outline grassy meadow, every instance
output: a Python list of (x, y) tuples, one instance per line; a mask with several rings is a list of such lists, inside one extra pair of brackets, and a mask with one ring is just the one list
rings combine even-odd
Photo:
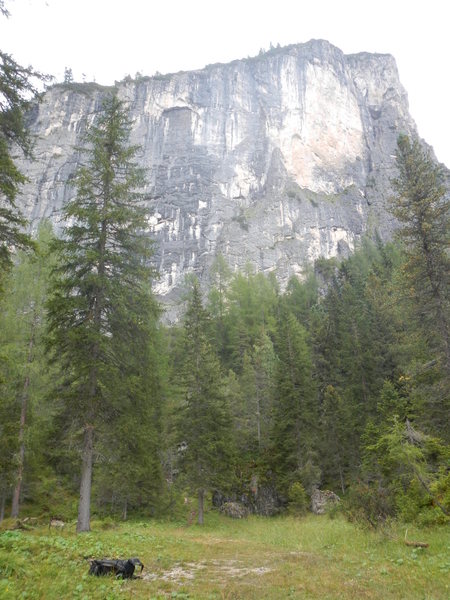
[[(409, 528), (408, 539), (429, 542), (427, 549), (408, 547), (404, 543), (405, 528), (397, 525), (384, 532), (367, 532), (339, 518), (309, 516), (302, 518), (287, 517), (269, 518), (256, 517), (235, 521), (214, 513), (207, 513), (205, 526), (156, 521), (119, 523), (93, 521), (91, 533), (76, 536), (74, 523), (59, 531), (43, 526), (28, 530), (4, 530), (0, 532), (0, 596), (3, 600), (20, 598), (54, 600), (66, 599), (91, 600), (113, 600), (133, 598), (154, 599), (289, 599), (406, 599), (443, 600), (450, 597), (450, 536), (447, 528), (421, 529)], [(138, 556), (146, 566), (141, 579), (123, 581), (108, 577), (88, 576), (89, 562), (85, 557), (128, 558)]]

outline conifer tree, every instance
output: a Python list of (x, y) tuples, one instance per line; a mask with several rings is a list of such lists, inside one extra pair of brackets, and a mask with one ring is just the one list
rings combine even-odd
[(208, 308), (213, 320), (213, 326), (215, 333), (215, 345), (219, 356), (222, 360), (226, 360), (227, 352), (229, 347), (228, 338), (228, 330), (226, 326), (226, 315), (228, 307), (227, 293), (231, 276), (231, 271), (226, 262), (222, 254), (218, 254), (211, 267), (211, 274), (212, 284), (208, 298)]
[(99, 461), (96, 476), (97, 501), (100, 505), (107, 502), (121, 510), (122, 518), (126, 519), (129, 510), (145, 508), (153, 512), (156, 510), (162, 487), (162, 478), (160, 456), (162, 445), (161, 433), (162, 389), (162, 368), (164, 352), (157, 320), (159, 313), (159, 308), (152, 297), (148, 295), (149, 306), (145, 309), (141, 300), (137, 309), (148, 318), (134, 324), (126, 322), (129, 315), (135, 321), (135, 313), (122, 314), (118, 328), (130, 331), (127, 343), (120, 341), (115, 347), (116, 355), (121, 364), (120, 375), (114, 386), (114, 403), (117, 408), (104, 429), (99, 443), (100, 449), (99, 454), (104, 458)]
[[(128, 344), (133, 349), (133, 340), (146, 331), (148, 321), (155, 318), (149, 283), (154, 273), (149, 261), (152, 255), (152, 241), (141, 232), (147, 228), (147, 211), (142, 203), (142, 196), (138, 191), (144, 185), (144, 172), (134, 163), (138, 148), (128, 144), (131, 125), (123, 103), (114, 95), (106, 99), (95, 123), (87, 132), (82, 155), (86, 162), (79, 168), (75, 179), (76, 195), (62, 210), (67, 223), (63, 237), (54, 245), (61, 263), (56, 273), (49, 305), (49, 346), (62, 369), (63, 379), (57, 393), (63, 402), (65, 415), (71, 426), (83, 432), (80, 492), (77, 531), (88, 531), (90, 526), (91, 483), (96, 436), (100, 436), (102, 425), (121, 409), (121, 400), (116, 393), (116, 384), (129, 374), (129, 366), (124, 359)], [(139, 380), (147, 364), (132, 367), (133, 375)], [(139, 402), (151, 401), (139, 393)]]
[(236, 273), (230, 283), (227, 298), (228, 304), (227, 308), (226, 323), (227, 334), (226, 338), (229, 345), (229, 366), (238, 373), (242, 370), (243, 359), (246, 352), (251, 352), (261, 335), (275, 332), (275, 314), (278, 290), (276, 280), (261, 273), (254, 273), (253, 265), (247, 264), (244, 271)]
[(198, 281), (194, 280), (191, 287), (184, 319), (184, 338), (183, 342), (184, 356), (182, 371), (180, 375), (184, 402), (181, 413), (180, 430), (181, 440), (187, 444), (183, 462), (185, 475), (190, 489), (198, 496), (198, 524), (204, 524), (204, 501), (206, 492), (216, 486), (221, 487), (231, 481), (232, 475), (231, 419), (224, 388), (218, 358), (208, 338), (209, 326), (209, 315), (203, 306)]
[[(318, 415), (317, 396), (312, 374), (312, 363), (305, 330), (298, 322), (293, 315), (282, 308), (280, 316), (277, 338), (277, 354), (279, 359), (277, 379), (277, 389), (275, 397), (271, 455), (274, 471), (278, 476), (281, 487), (285, 492), (292, 483), (302, 479), (306, 469), (310, 469), (312, 458), (315, 452), (318, 426)], [(312, 481), (304, 482), (305, 487), (309, 487)]]
[(442, 362), (448, 376), (450, 372), (450, 354), (449, 295), (448, 291), (450, 267), (449, 260), (449, 203), (442, 170), (433, 160), (428, 152), (422, 147), (417, 139), (410, 140), (406, 135), (401, 135), (398, 140), (397, 157), (398, 177), (392, 182), (397, 195), (391, 201), (391, 211), (401, 224), (398, 234), (404, 243), (407, 261), (404, 268), (406, 273), (408, 289), (416, 307), (416, 312), (431, 349), (442, 356)]
[(245, 441), (248, 449), (252, 448), (254, 461), (268, 443), (271, 412), (275, 385), (276, 357), (271, 339), (266, 334), (262, 333), (250, 352), (246, 352), (244, 356), (240, 381), (243, 405), (240, 410), (241, 416), (245, 422), (244, 430), (241, 441)]
[[(46, 412), (44, 398), (48, 383), (43, 348), (43, 334), (45, 326), (45, 313), (44, 308), (50, 271), (53, 261), (48, 249), (52, 238), (52, 230), (49, 223), (43, 222), (39, 228), (36, 240), (36, 250), (35, 254), (18, 253), (17, 260), (10, 274), (0, 314), (0, 345), (2, 352), (0, 359), (0, 406), (2, 429), (2, 449), (0, 453), (6, 461), (1, 470), (2, 478), (8, 478), (13, 486), (13, 498), (11, 516), (17, 518), (19, 514), (22, 483), (30, 474), (31, 454), (43, 454), (33, 444), (37, 436), (29, 429), (44, 429), (43, 419)], [(0, 485), (0, 489), (5, 490), (5, 480)]]
[[(32, 246), (30, 237), (24, 232), (25, 221), (16, 203), (18, 193), (26, 178), (20, 171), (15, 162), (15, 154), (18, 150), (30, 158), (32, 147), (32, 138), (25, 124), (25, 113), (35, 99), (39, 97), (37, 86), (39, 82), (48, 79), (30, 67), (23, 67), (16, 62), (12, 56), (0, 50), (0, 286), (5, 271), (12, 267), (11, 254), (11, 248), (22, 249)], [(7, 17), (9, 12), (1, 4), (0, 13)]]
[(344, 402), (334, 387), (330, 385), (324, 390), (321, 408), (320, 420), (321, 432), (321, 462), (324, 478), (328, 485), (338, 480), (342, 493), (345, 493), (346, 487), (347, 466), (349, 462), (348, 456), (354, 449), (352, 446), (352, 437), (346, 429), (349, 419)]

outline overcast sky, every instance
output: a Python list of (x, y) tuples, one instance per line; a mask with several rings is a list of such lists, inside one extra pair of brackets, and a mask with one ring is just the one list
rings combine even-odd
[(208, 63), (225, 62), (257, 54), (261, 48), (269, 49), (270, 43), (283, 45), (305, 42), (312, 38), (326, 39), (347, 53), (366, 51), (392, 54), (396, 58), (401, 80), (409, 95), (410, 111), (418, 126), (419, 133), (434, 149), (438, 159), (450, 167), (450, 134), (448, 123), (450, 88), (449, 68), (450, 50), (449, 18), (450, 3), (446, 0), (185, 0), (4, 0), (11, 17), (7, 20), (0, 16), (0, 48), (13, 55), (19, 63), (33, 66), (62, 80), (65, 66), (72, 68), (75, 79), (81, 80), (83, 73), (87, 79), (107, 84), (139, 71), (144, 75), (202, 68)]

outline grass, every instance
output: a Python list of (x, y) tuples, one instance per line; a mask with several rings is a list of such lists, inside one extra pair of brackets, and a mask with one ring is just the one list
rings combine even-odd
[[(6, 531), (0, 534), (0, 598), (107, 600), (135, 598), (152, 599), (289, 599), (408, 599), (442, 600), (449, 598), (450, 544), (447, 529), (409, 530), (408, 538), (429, 542), (429, 549), (408, 548), (403, 542), (404, 529), (397, 526), (390, 531), (389, 535), (364, 531), (339, 518), (309, 516), (302, 519), (283, 517), (269, 519), (254, 517), (241, 521), (233, 521), (215, 513), (209, 513), (204, 527), (154, 521), (121, 524), (105, 530), (101, 522), (93, 522), (93, 532), (76, 536), (73, 525), (61, 532), (42, 527), (27, 531)], [(143, 579), (121, 581), (110, 577), (97, 578), (88, 575), (89, 562), (83, 557), (130, 557), (138, 556), (145, 565)]]

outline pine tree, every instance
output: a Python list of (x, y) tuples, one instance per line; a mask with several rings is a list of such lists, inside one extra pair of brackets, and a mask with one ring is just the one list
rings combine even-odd
[(392, 199), (391, 211), (401, 224), (398, 234), (404, 244), (407, 260), (404, 268), (411, 297), (414, 301), (423, 332), (432, 350), (436, 351), (441, 355), (444, 367), (450, 374), (450, 353), (449, 298), (448, 289), (450, 268), (449, 261), (449, 203), (446, 189), (444, 185), (442, 169), (434, 162), (428, 151), (424, 150), (417, 139), (410, 140), (407, 136), (401, 135), (398, 140), (397, 159), (398, 177), (392, 182), (397, 195)]
[(229, 366), (238, 373), (242, 370), (243, 359), (246, 352), (251, 352), (261, 335), (274, 333), (276, 325), (275, 314), (278, 290), (276, 280), (261, 273), (254, 273), (253, 265), (247, 264), (243, 273), (236, 273), (230, 283), (227, 294), (226, 337), (229, 346), (228, 348)]
[(450, 504), (448, 496), (448, 461), (450, 457), (450, 448), (444, 445), (440, 439), (429, 436), (414, 428), (408, 419), (402, 424), (395, 416), (390, 425), (386, 426), (381, 435), (376, 436), (373, 443), (367, 445), (366, 450), (368, 456), (372, 455), (372, 460), (377, 465), (379, 478), (388, 489), (398, 510), (407, 518), (415, 518), (422, 509), (428, 507), (437, 507), (442, 513), (448, 517), (450, 513)]
[(228, 307), (227, 293), (231, 276), (231, 271), (223, 257), (220, 253), (215, 259), (211, 267), (210, 273), (212, 282), (211, 288), (208, 297), (208, 308), (213, 320), (213, 326), (215, 333), (215, 345), (219, 356), (222, 360), (226, 360), (229, 345), (227, 337), (228, 333), (226, 325), (226, 315)]
[(96, 476), (97, 501), (101, 505), (107, 501), (121, 509), (122, 516), (125, 520), (129, 510), (145, 508), (153, 513), (157, 509), (162, 487), (162, 478), (160, 456), (162, 445), (161, 433), (162, 383), (163, 346), (157, 322), (159, 308), (148, 293), (147, 298), (151, 302), (147, 309), (141, 304), (137, 309), (146, 319), (138, 323), (126, 323), (127, 316), (136, 317), (136, 313), (129, 312), (121, 317), (120, 329), (128, 330), (129, 334), (127, 343), (120, 341), (115, 347), (115, 354), (121, 365), (120, 376), (114, 385), (114, 404), (116, 408), (99, 440), (100, 454), (103, 458), (98, 465)]
[(208, 338), (209, 324), (209, 315), (202, 305), (201, 294), (198, 281), (193, 280), (184, 320), (184, 359), (180, 376), (184, 401), (181, 413), (180, 436), (187, 445), (183, 462), (185, 475), (190, 488), (198, 497), (198, 524), (204, 524), (204, 501), (206, 492), (216, 486), (221, 487), (232, 479), (231, 459), (232, 455), (231, 438), (231, 421), (223, 384), (219, 361)]
[[(80, 167), (75, 178), (76, 196), (62, 209), (67, 222), (63, 237), (54, 244), (61, 264), (55, 275), (52, 297), (49, 302), (49, 345), (64, 374), (58, 393), (63, 402), (66, 417), (73, 427), (83, 430), (81, 479), (77, 531), (88, 531), (90, 526), (90, 507), (94, 446), (101, 433), (101, 425), (119, 410), (121, 401), (116, 394), (116, 383), (128, 375), (128, 365), (124, 362), (125, 348), (146, 330), (148, 321), (154, 319), (154, 304), (150, 295), (149, 282), (154, 273), (149, 261), (152, 255), (152, 241), (141, 233), (147, 228), (147, 211), (142, 203), (142, 196), (136, 191), (144, 185), (144, 172), (134, 162), (138, 149), (128, 143), (131, 126), (123, 103), (114, 95), (106, 99), (96, 122), (87, 132), (83, 154), (87, 162)], [(134, 375), (138, 380), (147, 366), (143, 363)]]
[(354, 449), (352, 443), (352, 438), (346, 428), (349, 421), (348, 410), (339, 394), (333, 386), (329, 384), (324, 391), (321, 407), (320, 421), (321, 431), (321, 463), (324, 479), (328, 485), (333, 484), (338, 481), (342, 492), (345, 493), (346, 489), (347, 467), (349, 463), (349, 455)]
[[(285, 492), (294, 481), (305, 479), (306, 471), (311, 471), (312, 464), (317, 462), (315, 457), (318, 423), (317, 395), (312, 375), (312, 362), (304, 327), (288, 312), (281, 307), (276, 346), (279, 361), (277, 379), (277, 388), (275, 398), (271, 454), (274, 471), (278, 477), (281, 489)], [(310, 488), (315, 482), (310, 479), (310, 472), (306, 475), (309, 481), (302, 481), (303, 485)]]
[(288, 283), (285, 295), (287, 304), (293, 314), (297, 319), (301, 323), (306, 327), (312, 315), (312, 309), (316, 306), (318, 299), (318, 282), (314, 273), (307, 273), (306, 278), (304, 282), (300, 282), (297, 277), (292, 277)]
[[(0, 51), (0, 286), (5, 271), (12, 267), (11, 254), (11, 248), (22, 249), (32, 246), (30, 237), (24, 233), (24, 227), (26, 223), (16, 204), (16, 200), (22, 184), (27, 180), (15, 163), (13, 149), (21, 151), (25, 156), (30, 157), (32, 149), (32, 139), (25, 125), (25, 113), (39, 96), (37, 86), (39, 82), (48, 79), (30, 67), (25, 68), (21, 66), (7, 53)], [(2, 14), (8, 16), (7, 11), (0, 6)]]
[[(18, 253), (17, 261), (11, 272), (0, 315), (0, 345), (2, 352), (0, 363), (1, 392), (0, 403), (1, 421), (5, 436), (2, 440), (3, 447), (0, 454), (9, 460), (1, 470), (3, 478), (9, 474), (9, 482), (14, 485), (11, 517), (18, 517), (23, 480), (30, 479), (30, 464), (34, 461), (29, 457), (42, 454), (42, 449), (35, 446), (37, 435), (33, 435), (33, 430), (43, 430), (46, 410), (44, 399), (48, 383), (42, 340), (45, 323), (44, 305), (52, 261), (48, 248), (52, 238), (52, 230), (50, 224), (43, 222), (39, 228), (36, 241), (36, 253), (32, 254)], [(4, 491), (6, 481), (2, 481), (0, 486)]]
[(368, 419), (376, 417), (378, 396), (385, 380), (393, 377), (397, 371), (399, 358), (395, 345), (397, 336), (394, 325), (403, 328), (393, 318), (392, 299), (388, 294), (390, 277), (392, 273), (388, 258), (373, 243), (364, 243), (363, 248), (341, 264), (329, 283), (328, 291), (312, 321), (316, 369), (322, 409), (322, 426), (326, 428), (334, 421), (340, 424), (335, 432), (340, 442), (340, 457), (339, 478), (336, 470), (334, 481), (330, 479), (337, 458), (331, 444), (327, 445), (326, 433), (322, 443), (322, 456), (327, 484), (339, 483), (342, 488), (348, 480), (357, 476), (360, 468), (360, 441)]
[(64, 83), (67, 84), (73, 83), (73, 75), (72, 68), (68, 67), (65, 67), (64, 70)]
[(240, 440), (241, 444), (245, 441), (246, 450), (252, 449), (252, 459), (256, 461), (262, 450), (268, 447), (272, 405), (275, 386), (276, 358), (271, 339), (262, 332), (260, 337), (249, 353), (245, 353), (242, 366), (242, 373), (240, 377), (240, 384), (242, 395), (242, 406), (240, 410), (241, 416), (244, 422), (243, 428), (245, 433)]

